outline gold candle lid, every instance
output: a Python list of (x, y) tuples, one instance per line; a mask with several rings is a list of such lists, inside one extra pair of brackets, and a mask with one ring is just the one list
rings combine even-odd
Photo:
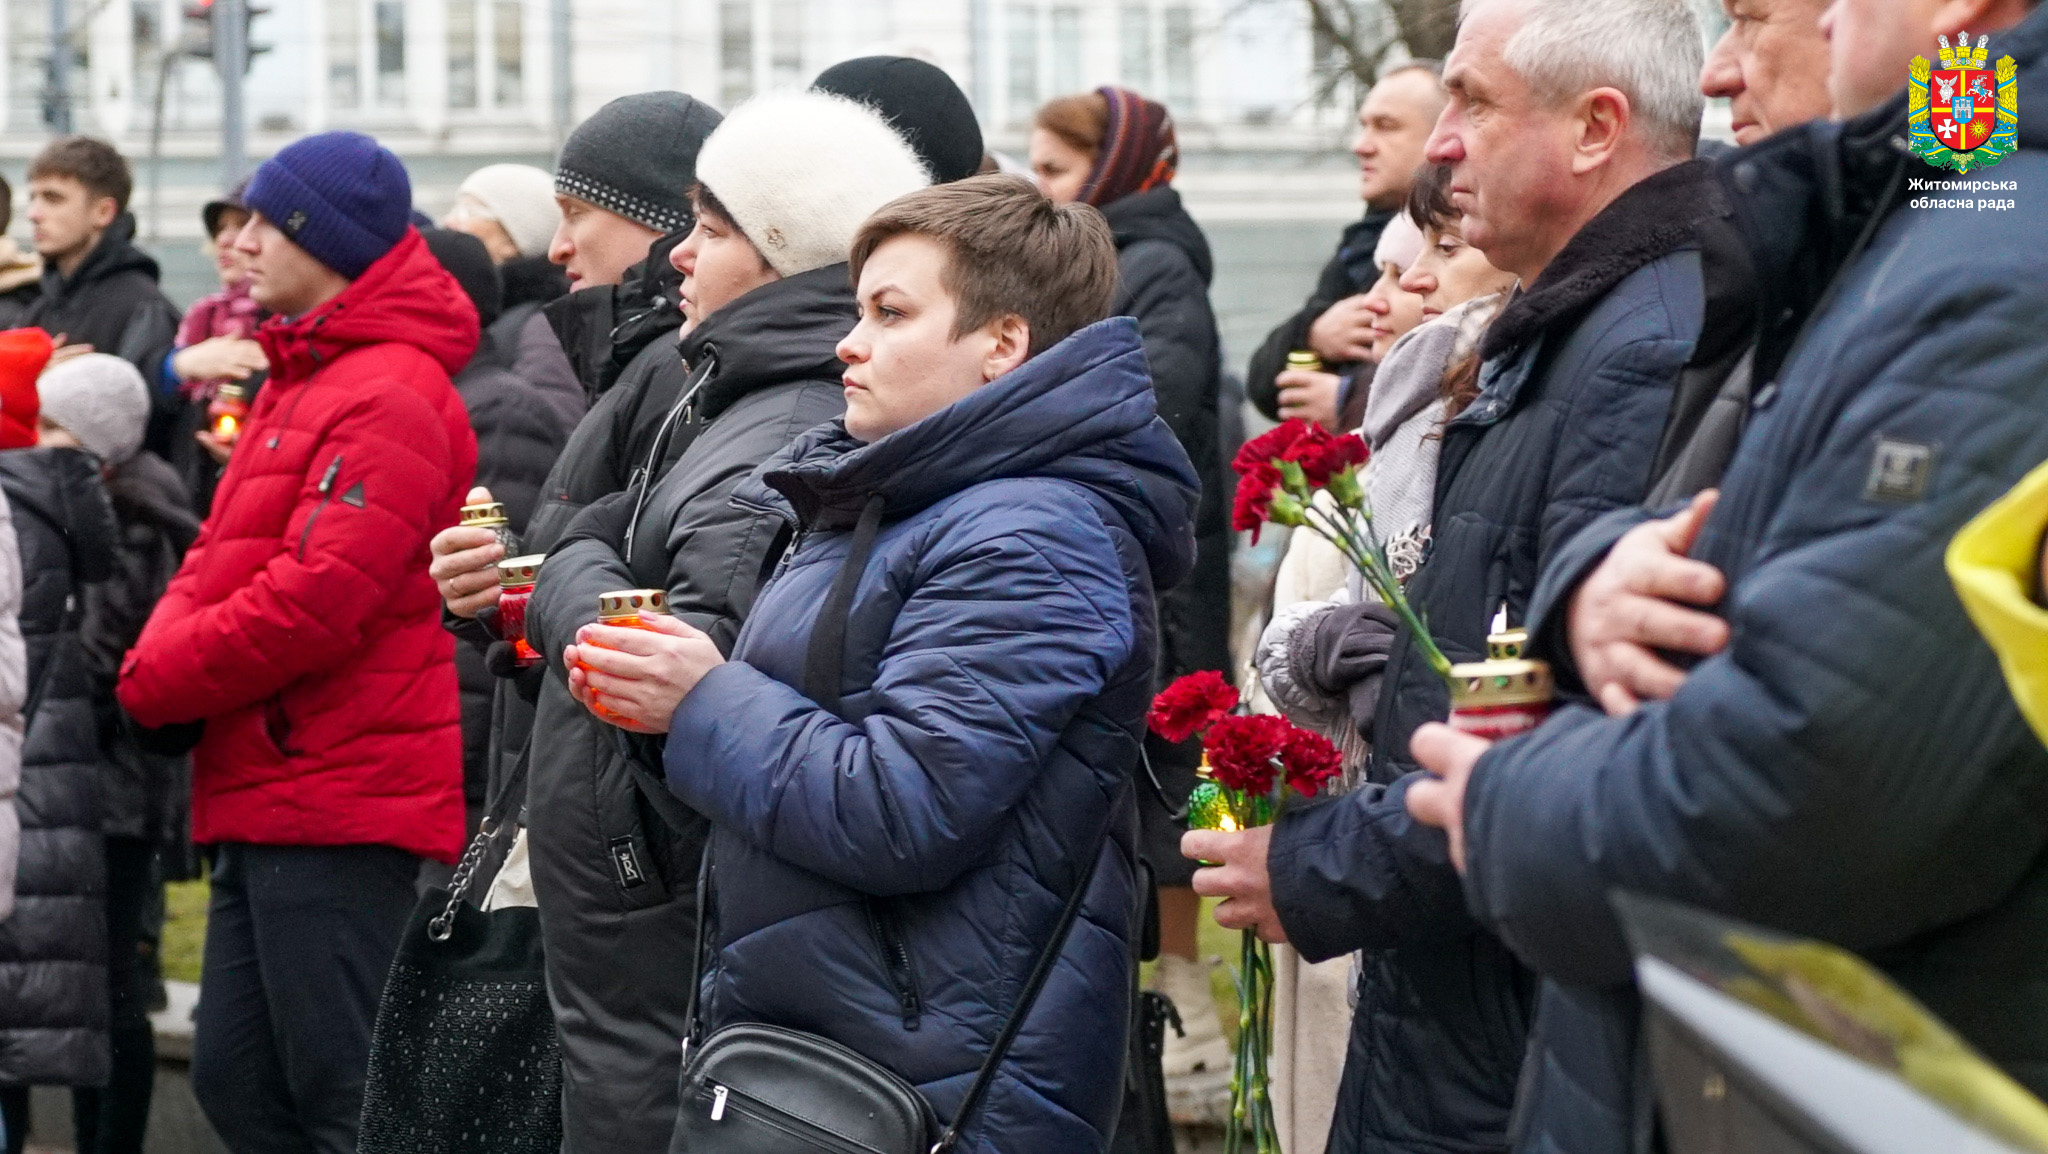
[(231, 401), (246, 401), (247, 392), (246, 387), (240, 384), (227, 383), (219, 386), (215, 394), (217, 399)]
[(1522, 659), (1494, 660), (1464, 663), (1451, 666), (1453, 709), (1462, 709), (1549, 703), (1554, 697), (1554, 679), (1548, 664), (1541, 661)]
[(1286, 358), (1286, 367), (1290, 369), (1312, 371), (1319, 371), (1323, 369), (1323, 362), (1314, 352), (1306, 350), (1297, 350), (1289, 353)]
[(1529, 635), (1524, 627), (1490, 634), (1488, 640), (1488, 655), (1491, 660), (1514, 660), (1522, 658), (1526, 653)]
[(490, 527), (510, 521), (501, 502), (491, 501), (461, 506), (461, 527)]
[(527, 555), (503, 560), (498, 563), (501, 587), (509, 587), (535, 584), (537, 575), (547, 555)]
[(666, 592), (659, 589), (631, 589), (604, 593), (599, 596), (599, 619), (603, 620), (638, 616), (647, 613), (668, 614)]

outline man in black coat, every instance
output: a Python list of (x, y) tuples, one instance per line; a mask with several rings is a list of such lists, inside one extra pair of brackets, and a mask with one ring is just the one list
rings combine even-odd
[(160, 291), (158, 263), (134, 246), (135, 220), (127, 210), (133, 180), (126, 160), (105, 141), (83, 136), (61, 138), (50, 143), (33, 159), (28, 172), (29, 217), (34, 229), (34, 245), (44, 261), (41, 292), (21, 323), (40, 328), (64, 343), (56, 359), (82, 351), (108, 352), (132, 363), (152, 387), (152, 414), (145, 447), (168, 459), (188, 447), (170, 445), (179, 399), (174, 380), (166, 389), (165, 359), (173, 349), (180, 312)]
[[(1358, 114), (1360, 130), (1351, 148), (1359, 163), (1366, 216), (1345, 228), (1336, 252), (1320, 273), (1315, 288), (1301, 309), (1274, 329), (1250, 359), (1246, 375), (1247, 394), (1259, 410), (1272, 420), (1300, 416), (1334, 426), (1339, 418), (1339, 374), (1362, 365), (1369, 355), (1371, 314), (1362, 306), (1363, 295), (1381, 275), (1372, 258), (1381, 233), (1405, 202), (1415, 174), (1424, 162), (1423, 147), (1445, 101), (1433, 64), (1412, 61), (1389, 72), (1371, 89)], [(1327, 371), (1313, 374), (1286, 370), (1286, 356), (1297, 349), (1315, 352)]]
[[(1718, 495), (1659, 522), (1648, 509), (1622, 509), (1590, 525), (1550, 559), (1531, 606), (1532, 635), (1565, 684), (1597, 693), (1606, 710), (1573, 703), (1528, 737), (1492, 748), (1437, 728), (1416, 735), (1416, 751), (1445, 781), (1413, 788), (1409, 808), (1460, 842), (1470, 908), (1546, 977), (1523, 1128), (1528, 1149), (1627, 1151), (1653, 1108), (1638, 1079), (1640, 1006), (1610, 892), (1635, 890), (1857, 949), (2035, 1094), (2048, 1093), (2048, 977), (2040, 947), (2048, 922), (2048, 753), (2024, 722), (1944, 569), (1944, 551), (1959, 528), (2048, 456), (2047, 344), (2048, 266), (2036, 244), (2043, 211), (2019, 197), (2007, 211), (1946, 211), (1917, 205), (1913, 185), (1950, 176), (1903, 155), (1894, 143), (1914, 131), (1904, 93), (1885, 98), (1915, 53), (1934, 56), (1934, 36), (2020, 25), (1991, 43), (1990, 58), (2013, 57), (2020, 94), (2048, 82), (2048, 15), (2019, 0), (1947, 7), (1933, 26), (1912, 21), (1914, 6), (1836, 6), (1832, 89), (1844, 123), (1807, 126), (1723, 159), (1716, 167), (1756, 223), (1805, 222), (1800, 235), (1759, 246), (1787, 267), (1811, 269), (1828, 293), (1784, 366), (1757, 389)], [(2048, 133), (2021, 107), (2014, 152), (1980, 178), (2025, 187), (2048, 179)], [(1682, 668), (1651, 655), (1652, 647), (1689, 654)]]
[[(1546, 557), (1599, 514), (1642, 500), (1676, 381), (1696, 349), (1705, 309), (1699, 227), (1728, 210), (1693, 155), (1701, 110), (1699, 29), (1684, 0), (1609, 0), (1631, 37), (1602, 42), (1599, 74), (1567, 80), (1546, 72), (1539, 52), (1527, 76), (1505, 59), (1508, 40), (1570, 41), (1574, 0), (1482, 1), (1467, 16), (1444, 77), (1451, 101), (1430, 142), (1430, 159), (1448, 166), (1465, 239), (1524, 285), (1482, 340), (1481, 395), (1443, 429), (1430, 552), (1406, 590), (1451, 661), (1479, 660), (1497, 615), (1521, 621)], [(1370, 734), (1374, 755), (1366, 787), (1325, 804), (1295, 808), (1273, 826), (1240, 834), (1190, 833), (1183, 846), (1189, 856), (1225, 864), (1196, 874), (1196, 890), (1229, 899), (1216, 914), (1225, 926), (1255, 926), (1315, 961), (1363, 949), (1363, 973), (1331, 1148), (1337, 1152), (1486, 1151), (1505, 1147), (1533, 1007), (1534, 979), (1467, 911), (1442, 833), (1410, 820), (1402, 798), (1421, 776), (1406, 755), (1411, 732), (1448, 713), (1448, 690), (1404, 633), (1380, 628), (1388, 659)], [(1559, 84), (1584, 86), (1577, 98), (1551, 103), (1536, 94)]]

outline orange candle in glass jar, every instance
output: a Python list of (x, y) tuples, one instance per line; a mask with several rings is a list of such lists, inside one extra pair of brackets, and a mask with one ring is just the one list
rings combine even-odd
[(247, 393), (243, 386), (235, 384), (224, 384), (219, 387), (207, 410), (210, 432), (221, 445), (232, 445), (238, 437), (248, 412)]
[[(618, 628), (646, 629), (643, 619), (646, 615), (669, 615), (665, 590), (655, 589), (630, 589), (600, 594), (598, 624)], [(601, 704), (598, 694), (593, 690), (591, 694), (593, 711), (607, 720), (617, 720), (618, 716)], [(583, 666), (587, 674), (589, 667)]]

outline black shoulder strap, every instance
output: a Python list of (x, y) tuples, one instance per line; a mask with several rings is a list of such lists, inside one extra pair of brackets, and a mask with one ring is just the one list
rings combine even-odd
[(844, 704), (841, 696), (847, 624), (854, 598), (877, 537), (887, 500), (878, 493), (867, 498), (852, 535), (848, 551), (812, 628), (807, 651), (803, 690), (812, 701), (838, 716)]

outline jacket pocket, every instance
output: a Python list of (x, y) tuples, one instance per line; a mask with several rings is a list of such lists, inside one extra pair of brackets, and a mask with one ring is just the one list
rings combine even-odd
[(903, 1026), (906, 1031), (916, 1031), (921, 1024), (922, 1000), (911, 955), (901, 923), (900, 912), (894, 902), (887, 898), (869, 897), (864, 903), (871, 930), (881, 953), (885, 970), (898, 1003)]
[(281, 696), (269, 698), (263, 705), (263, 730), (278, 756), (286, 759), (299, 756), (299, 752), (291, 746), (291, 721)]

